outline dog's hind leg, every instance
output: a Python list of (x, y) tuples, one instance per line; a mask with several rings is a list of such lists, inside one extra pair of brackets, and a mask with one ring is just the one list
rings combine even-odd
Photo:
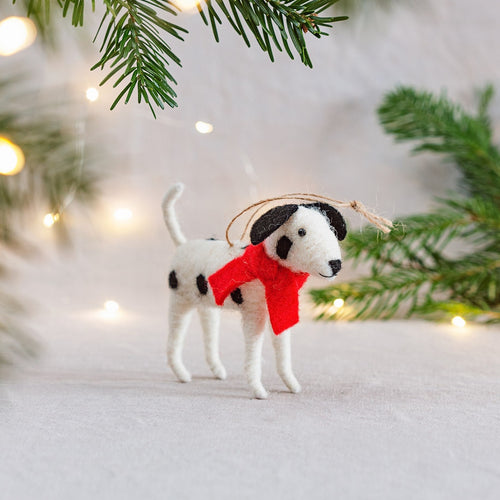
[(292, 371), (290, 336), (290, 330), (286, 330), (279, 335), (276, 335), (271, 331), (273, 345), (275, 352), (276, 364), (278, 373), (285, 384), (292, 393), (298, 393), (302, 389)]
[(220, 316), (220, 310), (214, 307), (199, 307), (198, 311), (203, 331), (204, 344), (206, 360), (211, 370), (215, 377), (224, 380), (226, 377), (226, 371), (219, 357), (219, 338)]
[(169, 332), (167, 344), (167, 357), (169, 365), (180, 382), (187, 382), (191, 381), (191, 375), (184, 365), (182, 359), (182, 350), (185, 336), (192, 312), (192, 306), (180, 303), (172, 298), (171, 300), (169, 314)]
[(245, 368), (246, 376), (254, 397), (258, 399), (266, 399), (268, 394), (261, 382), (261, 361), (262, 355), (263, 335), (266, 319), (266, 310), (261, 308), (257, 310), (248, 310), (242, 313), (242, 324), (245, 340)]

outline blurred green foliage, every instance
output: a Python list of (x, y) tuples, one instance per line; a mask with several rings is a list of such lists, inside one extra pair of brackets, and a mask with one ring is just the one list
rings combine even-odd
[[(28, 77), (24, 74), (13, 75), (14, 71), (4, 62), (0, 76), (0, 135), (20, 147), (24, 154), (26, 163), (22, 172), (12, 176), (0, 175), (0, 286), (7, 289), (7, 263), (9, 254), (26, 255), (34, 251), (33, 244), (25, 239), (26, 225), (35, 217), (41, 219), (43, 213), (59, 214), (58, 221), (54, 228), (62, 241), (67, 241), (68, 237), (65, 221), (66, 212), (75, 204), (88, 204), (96, 197), (98, 176), (86, 151), (82, 126), (68, 112), (69, 104), (53, 97), (43, 98), (38, 91), (28, 90), (26, 83)], [(0, 291), (0, 365), (4, 366), (22, 355), (33, 355), (34, 343), (22, 330), (17, 321), (22, 310), (18, 301), (5, 291)]]
[[(493, 88), (489, 86), (480, 93), (477, 114), (469, 114), (459, 105), (452, 102), (444, 95), (438, 96), (408, 87), (401, 87), (386, 95), (378, 111), (380, 121), (386, 132), (394, 136), (398, 142), (415, 142), (414, 153), (429, 152), (441, 155), (450, 163), (454, 164), (461, 173), (460, 190), (438, 201), (438, 208), (430, 213), (401, 218), (395, 222), (395, 228), (389, 235), (381, 235), (372, 227), (350, 233), (346, 239), (344, 248), (346, 257), (356, 264), (365, 263), (371, 266), (370, 276), (312, 292), (313, 300), (321, 309), (319, 317), (328, 319), (343, 318), (349, 319), (390, 318), (397, 314), (413, 315), (440, 320), (458, 315), (477, 322), (500, 322), (500, 151), (493, 141), (493, 132), (487, 110), (493, 95)], [(335, 298), (343, 298), (347, 306), (336, 311), (331, 307)]]
[[(104, 12), (97, 35), (103, 37), (100, 48), (101, 58), (91, 69), (107, 67), (108, 72), (101, 85), (114, 78), (113, 87), (117, 88), (117, 96), (112, 105), (112, 110), (122, 99), (126, 104), (134, 95), (139, 102), (145, 102), (155, 115), (155, 108), (163, 109), (165, 104), (171, 107), (177, 106), (174, 88), (176, 81), (169, 68), (172, 63), (181, 67), (181, 61), (174, 51), (173, 42), (184, 41), (183, 36), (189, 31), (172, 21), (182, 8), (173, 0), (100, 0)], [(274, 62), (274, 51), (285, 52), (293, 59), (297, 54), (304, 65), (312, 67), (306, 40), (312, 36), (319, 38), (328, 35), (327, 28), (331, 28), (333, 23), (345, 20), (346, 16), (321, 15), (340, 0), (201, 0), (197, 5), (202, 21), (211, 28), (215, 41), (219, 41), (219, 26), (226, 22), (241, 36), (245, 44), (250, 47), (252, 39)], [(21, 4), (28, 15), (34, 19), (45, 38), (50, 38), (54, 13), (70, 18), (74, 27), (84, 26), (85, 13), (96, 9), (96, 0), (11, 0), (15, 4)]]

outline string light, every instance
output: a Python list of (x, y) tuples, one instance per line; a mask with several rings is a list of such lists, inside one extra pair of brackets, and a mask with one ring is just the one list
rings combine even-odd
[(86, 98), (91, 102), (95, 102), (99, 97), (99, 92), (96, 88), (92, 87), (91, 87), (86, 90)]
[(103, 305), (103, 307), (95, 311), (97, 316), (101, 319), (107, 321), (115, 321), (123, 318), (123, 316), (120, 312), (120, 306), (117, 301), (111, 300), (106, 300)]
[(118, 221), (127, 221), (131, 219), (132, 217), (132, 212), (130, 209), (126, 208), (121, 208), (114, 211), (114, 218)]
[(451, 321), (452, 325), (453, 325), (459, 328), (462, 328), (466, 326), (466, 323), (465, 319), (460, 316), (454, 316)]
[(5, 19), (0, 22), (0, 56), (10, 56), (30, 46), (34, 41), (36, 37), (36, 28), (33, 22), (29, 18), (11, 16)]
[(95, 102), (99, 97), (99, 92), (96, 88), (92, 87), (91, 87), (86, 90), (86, 98), (91, 102)]
[(187, 13), (192, 13), (198, 10), (198, 6), (200, 5), (200, 0), (176, 0), (175, 3), (176, 5), (182, 12)]
[(321, 314), (327, 316), (332, 316), (339, 312), (340, 309), (344, 307), (345, 301), (341, 298), (336, 298), (333, 303), (329, 303), (318, 305), (315, 309), (317, 314)]
[(0, 136), (0, 174), (5, 175), (14, 175), (18, 173), (23, 169), (25, 162), (25, 158), (21, 149), (16, 145), (7, 139)]
[(112, 300), (107, 300), (104, 304), (104, 309), (108, 314), (112, 314), (113, 315), (117, 313), (119, 311), (120, 307), (118, 303), (116, 301)]
[(212, 124), (205, 122), (201, 121), (197, 121), (195, 124), (195, 129), (201, 134), (208, 134), (212, 132), (214, 128)]
[(342, 298), (338, 298), (334, 300), (333, 305), (338, 309), (340, 309), (344, 304), (344, 300)]
[(59, 214), (55, 213), (56, 214), (49, 213), (47, 214), (46, 214), (43, 220), (43, 223), (45, 227), (49, 228), (53, 226), (59, 219), (60, 218)]

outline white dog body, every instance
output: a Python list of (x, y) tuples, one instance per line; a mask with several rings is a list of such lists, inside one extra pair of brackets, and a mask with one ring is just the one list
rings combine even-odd
[[(220, 379), (226, 379), (226, 371), (220, 360), (218, 349), (220, 307), (216, 303), (208, 278), (231, 261), (244, 253), (246, 247), (240, 241), (231, 246), (225, 241), (211, 240), (186, 240), (181, 231), (174, 212), (174, 203), (183, 191), (183, 184), (174, 184), (166, 194), (162, 205), (166, 224), (174, 241), (178, 247), (172, 262), (169, 277), (171, 292), (169, 316), (169, 333), (167, 351), (168, 362), (178, 379), (183, 382), (191, 381), (191, 377), (182, 360), (182, 347), (192, 311), (197, 308), (203, 329), (206, 360), (213, 374)], [(252, 243), (263, 242), (267, 256), (294, 272), (308, 273), (332, 280), (340, 269), (340, 249), (337, 241), (345, 236), (345, 225), (339, 213), (331, 207), (321, 204), (321, 208), (336, 211), (328, 216), (314, 204), (308, 205), (288, 205), (270, 210), (253, 225), (251, 235)], [(240, 310), (242, 317), (242, 324), (245, 340), (245, 372), (254, 397), (261, 399), (267, 398), (267, 393), (261, 382), (261, 356), (263, 333), (268, 316), (265, 287), (257, 278), (239, 286), (227, 297), (222, 307)], [(295, 393), (300, 391), (300, 386), (292, 371), (290, 347), (290, 331), (286, 330), (278, 335), (272, 334), (278, 373), (289, 390)], [(337, 228), (332, 226), (331, 215)], [(285, 222), (275, 221), (280, 218)]]

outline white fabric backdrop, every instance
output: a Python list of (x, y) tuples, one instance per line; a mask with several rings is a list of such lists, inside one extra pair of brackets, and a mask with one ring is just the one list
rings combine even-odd
[[(376, 123), (375, 109), (384, 94), (398, 84), (410, 84), (436, 91), (445, 90), (472, 110), (474, 89), (490, 82), (500, 89), (500, 7), (492, 0), (443, 0), (412, 8), (396, 7), (389, 14), (336, 25), (332, 37), (310, 43), (314, 71), (280, 55), (274, 65), (256, 47), (249, 51), (231, 30), (223, 29), (219, 46), (198, 17), (183, 17), (190, 30), (186, 43), (175, 45), (185, 67), (173, 70), (179, 82), (179, 109), (164, 111), (155, 122), (146, 109), (133, 104), (108, 113), (113, 97), (110, 87), (103, 88), (99, 102), (84, 105), (89, 119), (98, 123), (96, 130), (109, 146), (103, 169), (109, 174), (100, 204), (93, 213), (73, 213), (74, 250), (62, 254), (54, 249), (53, 235), (34, 218), (32, 229), (43, 252), (42, 258), (18, 265), (21, 274), (13, 285), (33, 310), (30, 322), (46, 347), (40, 362), (28, 374), (7, 384), (2, 400), (2, 484), (9, 498), (83, 498), (165, 498), (233, 497), (237, 487), (244, 497), (337, 498), (497, 498), (499, 489), (499, 406), (498, 329), (470, 330), (464, 338), (421, 323), (378, 325), (300, 325), (294, 356), (306, 393), (293, 398), (276, 392), (282, 388), (274, 379), (270, 402), (248, 402), (241, 372), (241, 339), (235, 319), (227, 321), (223, 334), (224, 358), (234, 377), (222, 385), (203, 379), (188, 387), (176, 385), (164, 365), (166, 293), (165, 282), (172, 245), (161, 220), (160, 201), (169, 183), (182, 179), (188, 186), (178, 206), (182, 225), (188, 237), (222, 236), (227, 221), (239, 209), (258, 198), (293, 191), (314, 191), (342, 199), (359, 199), (388, 217), (428, 209), (434, 197), (456, 187), (455, 169), (427, 155), (409, 158), (407, 146), (393, 144)], [(87, 72), (97, 54), (78, 54), (68, 39), (68, 50), (56, 57), (42, 56), (36, 47), (18, 55), (16, 61), (32, 64), (42, 86), (66, 82), (80, 99), (88, 85), (97, 85), (100, 75)], [(117, 323), (104, 322), (97, 312), (106, 298), (119, 301), (123, 311)], [(196, 334), (189, 343), (194, 373), (205, 374)], [(129, 225), (117, 226), (112, 217), (113, 210), (126, 205), (135, 213)], [(202, 137), (193, 128), (197, 119), (214, 123), (214, 133)], [(493, 123), (500, 127), (500, 99), (497, 95), (492, 106)]]

